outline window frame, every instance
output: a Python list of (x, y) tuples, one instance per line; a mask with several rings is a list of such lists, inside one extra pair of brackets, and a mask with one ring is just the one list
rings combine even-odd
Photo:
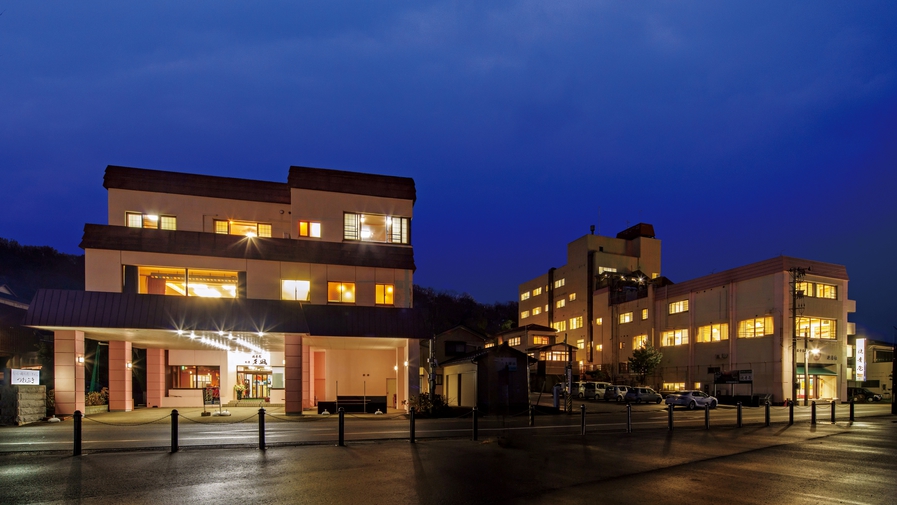
[[(357, 299), (356, 294), (356, 282), (336, 281), (328, 281), (328, 303), (341, 304), (355, 304)], [(332, 297), (333, 290), (334, 286), (339, 294), (338, 298)], [(347, 292), (351, 293), (350, 297), (351, 301), (344, 300)], [(347, 289), (350, 285), (352, 289)]]

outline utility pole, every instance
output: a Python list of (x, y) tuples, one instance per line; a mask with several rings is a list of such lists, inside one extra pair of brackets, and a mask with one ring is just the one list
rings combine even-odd
[(565, 349), (567, 353), (567, 362), (565, 368), (565, 379), (567, 390), (565, 405), (565, 412), (572, 413), (572, 398), (573, 394), (572, 387), (572, 353), (567, 342), (567, 333), (565, 333), (564, 338)]
[[(802, 300), (804, 296), (803, 290), (798, 290), (798, 286), (803, 280), (806, 274), (807, 269), (798, 267), (793, 267), (788, 270), (791, 278), (790, 284), (792, 297), (791, 311), (792, 325), (792, 401), (795, 401), (799, 390), (797, 368), (797, 343), (798, 321), (804, 307)], [(809, 374), (808, 363), (808, 340), (805, 333), (804, 358), (804, 405), (808, 405)]]
[(430, 404), (430, 412), (432, 415), (435, 398), (436, 380), (436, 372), (437, 362), (435, 356), (436, 336), (434, 335), (431, 339), (429, 349), (429, 357), (428, 361), (429, 365), (429, 371), (428, 384)]

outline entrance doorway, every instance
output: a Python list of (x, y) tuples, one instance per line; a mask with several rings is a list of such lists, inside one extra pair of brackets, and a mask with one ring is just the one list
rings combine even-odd
[(246, 389), (242, 394), (242, 398), (264, 399), (270, 397), (271, 379), (271, 370), (265, 370), (253, 369), (250, 367), (243, 367), (237, 366), (237, 384), (243, 384)]
[(397, 403), (397, 379), (393, 378), (386, 378), (387, 400), (387, 405), (394, 409), (398, 408)]

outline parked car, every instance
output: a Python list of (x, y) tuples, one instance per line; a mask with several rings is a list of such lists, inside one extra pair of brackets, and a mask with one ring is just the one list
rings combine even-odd
[(650, 388), (640, 387), (635, 388), (630, 388), (628, 392), (625, 394), (624, 399), (627, 403), (661, 403), (662, 399), (661, 395)]
[(596, 399), (603, 399), (605, 392), (607, 388), (612, 387), (612, 384), (605, 382), (595, 382), (596, 394)]
[(618, 402), (622, 402), (625, 396), (628, 391), (628, 386), (620, 385), (611, 385), (605, 390), (604, 399), (606, 401), (614, 400)]
[(718, 401), (715, 397), (711, 396), (704, 392), (695, 390), (696, 391), (681, 391), (668, 395), (665, 400), (666, 405), (679, 406), (684, 406), (691, 410), (708, 405), (712, 408), (716, 408)]
[(852, 399), (855, 401), (867, 401), (865, 402), (882, 401), (882, 396), (867, 389), (863, 388), (857, 388), (853, 387), (848, 389), (848, 398)]
[(574, 391), (578, 391), (578, 398), (583, 399), (595, 399), (597, 394), (596, 384), (593, 382), (580, 382), (578, 388), (574, 388)]

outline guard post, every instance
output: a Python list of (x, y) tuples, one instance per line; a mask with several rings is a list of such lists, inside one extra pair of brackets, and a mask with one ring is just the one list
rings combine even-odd
[(737, 402), (737, 427), (740, 428), (743, 426), (742, 409), (742, 402)]
[(338, 409), (338, 446), (345, 446), (344, 439), (345, 414), (343, 406)]
[(769, 427), (770, 425), (771, 414), (770, 409), (770, 403), (768, 399), (765, 403), (765, 426)]
[(710, 428), (710, 408), (709, 404), (705, 404), (704, 409), (704, 414), (705, 430), (709, 430)]
[(410, 411), (410, 443), (415, 443), (415, 408), (411, 406)]
[(478, 440), (478, 410), (475, 405), (472, 410), (473, 426), (473, 440), (476, 441)]
[(259, 450), (266, 450), (265, 429), (265, 414), (266, 412), (264, 408), (260, 408), (258, 412), (259, 418)]
[(76, 410), (73, 415), (74, 423), (74, 431), (73, 452), (73, 456), (80, 456), (82, 452), (81, 441), (82, 443), (82, 414), (80, 410)]
[(173, 409), (171, 413), (171, 447), (170, 452), (174, 453), (178, 452), (179, 448), (178, 437), (178, 419), (179, 415), (177, 409)]
[(816, 424), (816, 402), (812, 400), (811, 405), (811, 424), (814, 425)]

